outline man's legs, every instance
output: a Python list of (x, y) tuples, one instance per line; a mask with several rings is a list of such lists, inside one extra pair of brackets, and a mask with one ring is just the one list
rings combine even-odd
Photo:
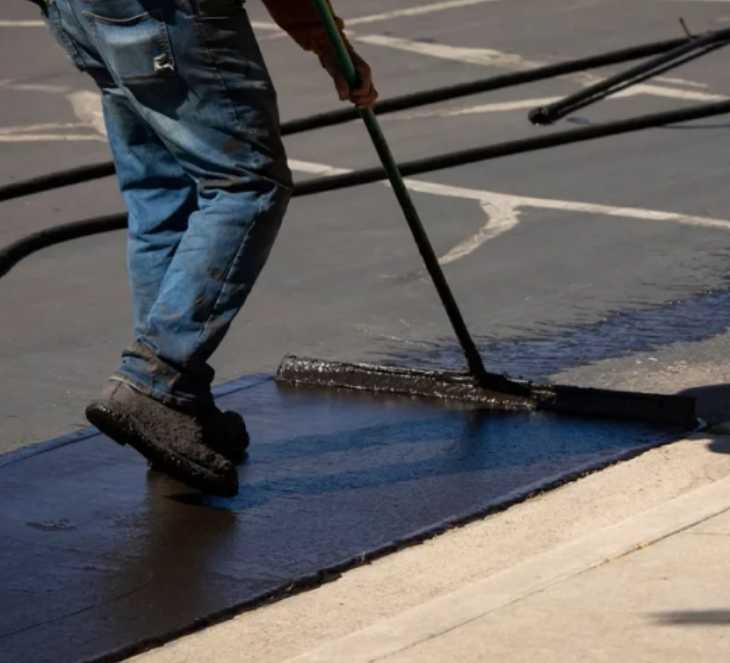
[[(139, 116), (123, 92), (116, 85), (102, 86), (102, 100), (107, 132), (116, 167), (118, 182), (129, 211), (128, 227), (128, 267), (131, 288), (134, 336), (139, 337), (146, 332), (148, 317), (159, 296), (163, 281), (188, 224), (188, 218), (197, 208), (197, 192), (194, 182), (184, 171), (159, 138)], [(234, 412), (220, 412), (213, 403), (211, 395), (209, 411), (205, 413), (204, 421), (211, 434), (207, 444), (237, 465), (243, 458), (249, 443), (248, 431), (241, 416)]]
[(141, 336), (145, 331), (149, 314), (158, 298), (165, 276), (188, 224), (188, 216), (197, 209), (197, 194), (194, 182), (189, 178), (158, 137), (138, 115), (124, 93), (116, 86), (102, 88), (102, 101), (108, 138), (116, 166), (117, 178), (128, 209), (128, 268), (131, 288), (134, 336)]
[[(85, 31), (78, 41), (97, 51), (118, 87), (105, 92), (105, 108), (113, 136), (120, 139), (115, 154), (118, 163), (139, 167), (142, 177), (134, 178), (132, 166), (119, 175), (132, 212), (130, 232), (130, 264), (135, 302), (135, 340), (125, 352), (115, 378), (157, 401), (172, 406), (152, 417), (134, 409), (130, 392), (114, 387), (86, 411), (118, 433), (115, 439), (130, 443), (149, 457), (172, 466), (184, 480), (203, 469), (230, 476), (229, 470), (194, 446), (204, 438), (194, 418), (182, 422), (179, 409), (209, 403), (213, 372), (207, 362), (247, 297), (267, 259), (289, 199), (291, 180), (280, 138), (275, 94), (246, 15), (235, 2), (218, 2), (213, 16), (201, 12), (196, 0), (111, 0), (101, 3), (90, 0), (58, 0), (60, 14), (71, 28)], [(135, 155), (131, 149), (135, 142), (125, 133), (135, 115), (173, 157), (158, 172), (149, 154)], [(177, 208), (171, 200), (185, 188), (173, 173), (174, 161), (197, 188), (197, 202), (182, 232), (176, 211), (193, 203), (191, 198)], [(174, 431), (176, 448), (159, 451)], [(131, 131), (144, 153), (144, 132)], [(167, 220), (159, 214), (166, 209), (173, 216)]]
[(208, 363), (243, 304), (262, 270), (279, 229), (290, 196), (291, 180), (280, 138), (275, 93), (245, 13), (236, 2), (217, 2), (214, 16), (206, 15), (185, 0), (119, 0), (105, 4), (79, 0), (90, 23), (102, 56), (136, 110), (156, 134), (197, 188), (197, 205), (165, 273), (158, 296), (135, 340), (126, 350), (116, 376), (142, 392), (171, 405), (186, 406), (207, 400), (214, 373)]

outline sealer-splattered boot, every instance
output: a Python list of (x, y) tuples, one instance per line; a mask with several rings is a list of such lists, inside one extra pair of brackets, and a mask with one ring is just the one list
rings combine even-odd
[(87, 419), (104, 434), (119, 444), (131, 446), (144, 456), (160, 470), (191, 487), (213, 494), (229, 497), (238, 494), (238, 479), (236, 470), (231, 461), (212, 449), (208, 443), (209, 433), (199, 414), (193, 414), (171, 407), (140, 393), (125, 383), (111, 379), (100, 396), (86, 408)]
[(243, 418), (238, 413), (231, 411), (222, 411), (215, 407), (204, 414), (202, 420), (207, 432), (207, 444), (213, 449), (230, 461), (235, 465), (240, 464), (246, 456), (250, 441), (249, 435)]
[[(239, 465), (245, 459), (250, 442), (250, 438), (244, 420), (238, 413), (231, 411), (222, 411), (214, 406), (211, 410), (207, 410), (201, 417), (201, 422), (206, 430), (206, 444), (225, 458), (235, 465)], [(162, 469), (155, 463), (148, 460), (148, 466), (151, 471), (159, 471)]]

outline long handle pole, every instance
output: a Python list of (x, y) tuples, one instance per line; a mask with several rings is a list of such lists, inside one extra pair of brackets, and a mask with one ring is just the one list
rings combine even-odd
[[(471, 374), (486, 388), (504, 392), (522, 392), (522, 388), (513, 384), (504, 376), (487, 372), (436, 256), (431, 244), (374, 112), (368, 108), (359, 110), (376, 151), (385, 170), (421, 255), (461, 346)], [(338, 67), (350, 86), (355, 89), (360, 84), (359, 77), (349, 52), (326, 0), (311, 0), (332, 44)]]

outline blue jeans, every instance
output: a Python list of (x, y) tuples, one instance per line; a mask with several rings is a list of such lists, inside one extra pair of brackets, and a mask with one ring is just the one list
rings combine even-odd
[(123, 352), (121, 363), (113, 377), (130, 383), (140, 391), (169, 404), (181, 406), (209, 400), (214, 371), (208, 362), (247, 298), (268, 257), (288, 205), (293, 185), (281, 139), (276, 94), (241, 0), (43, 0), (46, 23), (75, 66), (92, 77), (100, 89), (107, 131), (122, 194), (129, 211), (128, 256), (135, 338)]

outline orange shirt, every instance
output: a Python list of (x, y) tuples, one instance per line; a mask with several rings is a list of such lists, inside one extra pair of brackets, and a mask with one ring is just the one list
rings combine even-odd
[[(284, 30), (305, 50), (314, 52), (318, 54), (329, 47), (330, 42), (318, 17), (311, 0), (262, 0), (275, 23)], [(335, 19), (340, 30), (344, 30), (344, 21), (335, 15)]]

